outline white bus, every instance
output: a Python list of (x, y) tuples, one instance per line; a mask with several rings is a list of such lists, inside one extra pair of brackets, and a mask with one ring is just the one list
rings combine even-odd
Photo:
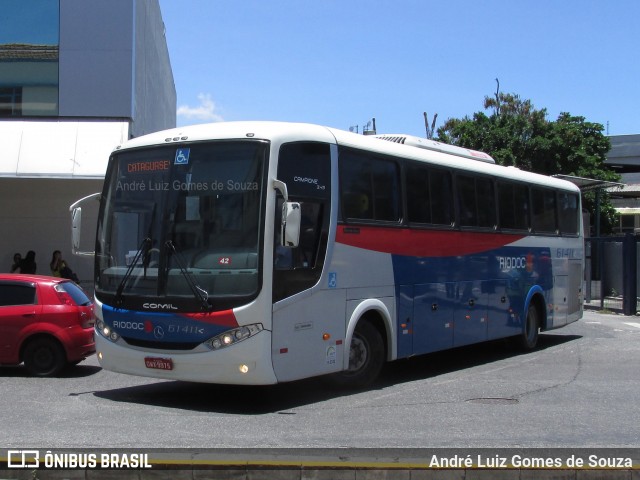
[[(99, 360), (104, 369), (141, 376), (231, 384), (270, 384), (329, 374), (342, 384), (361, 386), (374, 382), (384, 362), (504, 337), (515, 337), (527, 350), (536, 347), (539, 331), (559, 328), (582, 317), (583, 247), (580, 192), (572, 183), (495, 164), (489, 155), (409, 136), (364, 136), (316, 125), (268, 122), (230, 122), (179, 128), (132, 139), (112, 152), (100, 204), (95, 256), (96, 345)], [(80, 211), (74, 208), (74, 227), (79, 227)]]

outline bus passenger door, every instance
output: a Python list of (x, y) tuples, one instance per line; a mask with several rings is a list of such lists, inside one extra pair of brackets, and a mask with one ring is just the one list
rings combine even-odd
[(300, 203), (301, 215), (301, 231), (298, 247), (283, 247), (280, 237), (280, 231), (283, 197), (278, 195), (276, 203), (273, 245), (273, 268), (272, 289), (273, 311), (272, 338), (272, 355), (274, 371), (279, 381), (287, 381), (334, 372), (343, 368), (345, 326), (344, 322), (346, 295), (345, 290), (334, 288), (321, 281), (326, 257), (331, 213), (331, 154), (329, 145), (316, 142), (295, 142), (282, 144), (279, 152), (277, 178), (287, 185), (289, 200)]
[(486, 282), (474, 281), (464, 281), (456, 284), (456, 296), (457, 302), (454, 315), (454, 346), (466, 345), (487, 340), (488, 331), (487, 326), (487, 303), (488, 295), (483, 289), (487, 287)]

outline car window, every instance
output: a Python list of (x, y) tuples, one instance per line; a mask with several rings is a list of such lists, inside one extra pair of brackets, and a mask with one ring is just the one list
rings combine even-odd
[(87, 296), (82, 289), (72, 282), (64, 282), (60, 284), (64, 289), (72, 298), (75, 303), (80, 306), (87, 305), (91, 304), (91, 300)]
[(0, 283), (0, 307), (5, 306), (28, 305), (36, 304), (36, 291), (35, 284), (6, 283), (4, 284)]

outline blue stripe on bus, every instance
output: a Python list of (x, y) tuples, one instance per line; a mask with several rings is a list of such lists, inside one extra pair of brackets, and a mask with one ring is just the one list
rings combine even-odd
[(527, 296), (534, 288), (546, 294), (552, 289), (553, 279), (550, 249), (544, 248), (506, 246), (474, 254), (442, 257), (392, 255), (394, 282), (396, 286), (398, 330), (398, 357), (404, 357), (519, 334), (523, 328), (524, 311), (529, 300)]
[(152, 312), (125, 310), (103, 305), (102, 309), (104, 322), (122, 337), (139, 340), (175, 343), (201, 343), (215, 336), (224, 332), (237, 325), (231, 311), (217, 312), (210, 315), (196, 314), (192, 315), (160, 312)]
[(525, 235), (449, 230), (414, 229), (395, 227), (340, 225), (335, 239), (339, 243), (366, 250), (391, 254), (397, 303), (397, 326), (398, 356), (402, 357), (520, 334), (530, 293), (534, 287), (549, 298), (553, 282), (551, 255), (549, 247), (520, 246)]

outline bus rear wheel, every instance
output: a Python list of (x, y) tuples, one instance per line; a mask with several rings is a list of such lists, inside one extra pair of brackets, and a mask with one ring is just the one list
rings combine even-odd
[(383, 338), (378, 330), (369, 321), (363, 321), (359, 323), (354, 332), (349, 351), (349, 366), (347, 370), (338, 373), (333, 376), (334, 383), (344, 387), (359, 388), (367, 386), (374, 382), (378, 376), (383, 366), (385, 358), (385, 350)]
[(540, 324), (540, 315), (536, 306), (532, 302), (528, 308), (522, 333), (517, 337), (520, 348), (526, 351), (532, 350), (536, 347), (538, 340)]

